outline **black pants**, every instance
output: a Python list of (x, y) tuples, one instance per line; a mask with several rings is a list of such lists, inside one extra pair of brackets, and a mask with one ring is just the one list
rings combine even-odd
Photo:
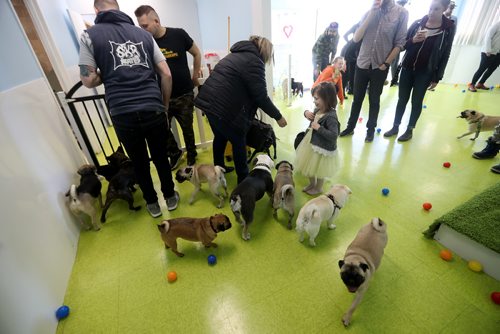
[[(353, 93), (354, 85), (354, 81), (356, 66), (356, 60), (352, 60), (347, 61), (346, 59), (346, 71), (347, 73), (345, 77), (344, 75), (343, 78), (343, 83), (344, 89), (347, 89), (347, 92), (351, 94)], [(346, 81), (344, 83), (344, 77)]]
[(482, 51), (481, 56), (480, 64), (478, 69), (475, 73), (471, 82), (474, 86), (478, 82), (484, 84), (491, 75), (497, 69), (500, 64), (500, 53), (493, 55), (488, 56)]
[[(195, 159), (197, 155), (195, 143), (195, 137), (193, 128), (194, 96), (192, 93), (186, 94), (171, 100), (169, 104), (168, 119), (170, 125), (173, 117), (175, 117), (181, 128), (183, 135), (187, 153), (188, 162)], [(169, 150), (170, 157), (179, 151), (179, 147), (173, 136), (169, 136), (169, 140), (168, 144)]]
[(166, 112), (142, 111), (140, 112), (132, 112), (111, 117), (118, 138), (123, 145), (126, 151), (133, 163), (138, 183), (143, 193), (143, 197), (148, 204), (155, 203), (158, 199), (151, 176), (148, 149), (151, 155), (151, 158), (156, 167), (161, 185), (161, 190), (165, 199), (174, 195), (174, 184), (172, 178), (171, 170), (168, 158), (167, 145), (169, 129)]
[(408, 127), (410, 128), (414, 128), (419, 117), (422, 111), (422, 103), (428, 87), (432, 79), (432, 73), (417, 71), (411, 71), (413, 70), (402, 68), (399, 84), (399, 95), (394, 122), (394, 126), (399, 126), (403, 116), (411, 93), (411, 112)]
[(359, 117), (362, 105), (368, 86), (369, 84), (369, 118), (366, 126), (369, 130), (373, 130), (377, 125), (377, 120), (380, 108), (380, 96), (382, 92), (384, 83), (388, 73), (388, 69), (382, 71), (377, 68), (375, 69), (362, 69), (357, 66), (356, 67), (354, 82), (354, 99), (352, 104), (350, 116), (348, 121), (347, 128), (351, 129), (355, 128)]
[(246, 134), (236, 130), (224, 121), (216, 117), (209, 114), (206, 114), (212, 130), (214, 134), (213, 147), (213, 157), (214, 165), (224, 166), (224, 153), (228, 140), (232, 145), (234, 163), (238, 182), (239, 183), (248, 175), (249, 171), (248, 166), (246, 161), (247, 157), (246, 144)]

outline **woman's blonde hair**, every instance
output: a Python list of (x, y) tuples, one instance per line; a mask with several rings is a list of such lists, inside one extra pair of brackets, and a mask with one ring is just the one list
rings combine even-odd
[(256, 46), (258, 48), (259, 52), (263, 59), (264, 63), (269, 63), (272, 61), (273, 57), (273, 45), (267, 38), (255, 35), (251, 35), (253, 36), (250, 36), (249, 41), (253, 42)]

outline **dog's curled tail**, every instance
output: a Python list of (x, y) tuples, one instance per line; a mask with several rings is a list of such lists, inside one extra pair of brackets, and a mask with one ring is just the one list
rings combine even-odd
[(294, 189), (293, 185), (289, 184), (287, 184), (281, 187), (281, 201), (284, 202), (285, 202), (286, 198), (287, 198), (294, 195)]
[(241, 210), (241, 197), (238, 195), (234, 196), (232, 196), (230, 200), (230, 206), (233, 212), (240, 212)]
[(319, 213), (317, 208), (316, 205), (312, 205), (305, 213), (303, 217), (303, 221), (304, 225), (306, 225), (314, 218), (318, 218)]
[(163, 233), (167, 233), (168, 232), (170, 228), (170, 224), (169, 224), (168, 220), (163, 220), (161, 224), (157, 225), (158, 230)]
[(379, 218), (372, 218), (371, 224), (374, 229), (379, 232), (385, 232), (387, 227), (386, 223)]
[(224, 188), (227, 188), (227, 185), (226, 180), (224, 175), (225, 171), (226, 170), (222, 167), (217, 165), (213, 167), (215, 168), (217, 179), (218, 179), (220, 184), (222, 184)]

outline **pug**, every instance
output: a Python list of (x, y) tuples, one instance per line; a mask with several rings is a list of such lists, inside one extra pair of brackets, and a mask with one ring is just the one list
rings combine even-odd
[(480, 132), (485, 131), (492, 131), (500, 122), (500, 116), (489, 116), (477, 111), (471, 110), (463, 110), (457, 118), (461, 118), (466, 119), (469, 125), (467, 132), (457, 137), (459, 139), (471, 134), (475, 133), (474, 137), (469, 140), (474, 140), (478, 137)]
[(356, 293), (356, 297), (347, 312), (343, 315), (342, 320), (343, 324), (347, 327), (350, 323), (352, 315), (357, 306), (361, 301), (368, 287), (371, 278), (379, 266), (388, 240), (386, 229), (386, 224), (379, 218), (372, 218), (371, 222), (363, 226), (358, 232), (355, 238), (348, 247), (345, 253), (343, 261), (339, 259), (340, 275), (349, 292)]
[(289, 216), (288, 225), (287, 224), (288, 229), (292, 229), (292, 221), (294, 214), (295, 199), (294, 196), (294, 186), (295, 186), (293, 178), (293, 165), (287, 161), (281, 161), (276, 165), (277, 173), (274, 181), (273, 190), (272, 207), (273, 205), (273, 216), (277, 221), (277, 212), (279, 208), (283, 208), (283, 210), (287, 212)]
[(204, 218), (176, 218), (162, 221), (162, 223), (157, 226), (161, 234), (161, 237), (167, 249), (170, 248), (178, 257), (182, 257), (185, 255), (177, 250), (177, 238), (180, 238), (191, 241), (196, 241), (201, 242), (206, 248), (218, 246), (212, 241), (217, 237), (217, 233), (228, 230), (232, 226), (228, 216), (221, 214), (217, 214), (213, 216)]
[(327, 225), (329, 229), (335, 229), (336, 227), (333, 222), (339, 214), (341, 210), (345, 205), (349, 196), (352, 192), (348, 186), (339, 184), (336, 184), (326, 193), (308, 201), (300, 210), (296, 222), (296, 230), (299, 235), (299, 241), (303, 243), (305, 231), (309, 236), (309, 243), (312, 247), (316, 246), (315, 239), (319, 232), (322, 221), (328, 221)]
[[(216, 208), (222, 208), (224, 204), (224, 199), (228, 196), (226, 179), (224, 175), (225, 169), (221, 167), (207, 164), (202, 164), (200, 165), (188, 166), (178, 170), (176, 173), (176, 180), (180, 183), (187, 181), (191, 182), (195, 187), (188, 204), (192, 204), (196, 195), (201, 188), (201, 183), (207, 183), (212, 194), (219, 199), (219, 203)], [(219, 190), (222, 187), (224, 191), (223, 195)]]
[(81, 176), (79, 185), (77, 186), (73, 184), (65, 195), (69, 198), (69, 209), (78, 219), (85, 229), (89, 229), (89, 226), (85, 224), (80, 214), (83, 213), (89, 216), (91, 220), (91, 224), (94, 230), (100, 230), (101, 226), (97, 219), (96, 204), (98, 200), (101, 208), (103, 205), (101, 191), (102, 185), (99, 177), (96, 172), (97, 170), (95, 166), (91, 165), (83, 165), (78, 169), (77, 173)]
[(263, 197), (266, 192), (272, 198), (273, 182), (271, 171), (274, 166), (274, 162), (268, 155), (260, 154), (254, 160), (254, 167), (247, 177), (232, 191), (230, 198), (230, 205), (236, 219), (243, 226), (242, 234), (242, 238), (247, 241), (250, 240), (250, 234), (248, 231), (248, 226), (253, 220), (253, 214), (255, 207), (257, 201)]

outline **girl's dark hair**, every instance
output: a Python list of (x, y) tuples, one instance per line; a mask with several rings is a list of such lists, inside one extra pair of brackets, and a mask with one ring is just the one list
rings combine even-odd
[(335, 86), (330, 82), (322, 82), (313, 89), (312, 92), (313, 96), (316, 92), (318, 96), (318, 97), (322, 99), (325, 103), (327, 108), (327, 110), (334, 109), (336, 108), (337, 102), (337, 94)]

